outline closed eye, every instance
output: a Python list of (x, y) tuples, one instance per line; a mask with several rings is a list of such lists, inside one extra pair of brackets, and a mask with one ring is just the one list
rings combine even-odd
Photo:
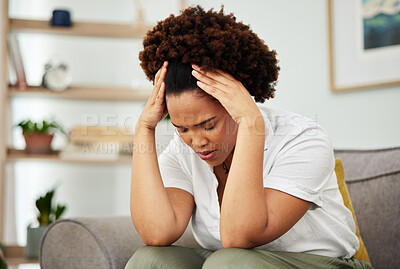
[(188, 129), (186, 128), (177, 128), (178, 132), (181, 133), (186, 133)]
[(214, 126), (207, 128), (203, 128), (208, 131), (209, 131), (213, 129), (214, 129), (216, 124), (212, 125)]

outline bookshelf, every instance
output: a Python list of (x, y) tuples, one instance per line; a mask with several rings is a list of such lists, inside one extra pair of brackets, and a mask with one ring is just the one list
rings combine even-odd
[(7, 156), (6, 161), (10, 163), (12, 162), (23, 161), (27, 162), (32, 161), (39, 162), (37, 161), (48, 162), (59, 162), (77, 164), (99, 164), (103, 165), (126, 164), (130, 164), (132, 159), (130, 155), (121, 155), (116, 158), (89, 158), (71, 157), (66, 158), (61, 156), (59, 151), (55, 151), (51, 154), (45, 154), (47, 155), (40, 154), (34, 155), (36, 154), (26, 154), (24, 150), (10, 149), (10, 147), (7, 151)]
[(125, 88), (106, 87), (86, 86), (73, 86), (69, 87), (67, 91), (57, 92), (51, 91), (37, 87), (31, 87), (27, 90), (21, 90), (14, 86), (9, 86), (8, 89), (7, 94), (9, 98), (39, 98), (62, 99), (80, 100), (107, 101), (146, 101), (150, 97), (151, 91), (149, 90), (145, 90)]
[(150, 27), (143, 24), (135, 25), (129, 25), (115, 24), (103, 23), (81, 22), (73, 22), (73, 26), (68, 28), (62, 27), (56, 27), (50, 26), (49, 21), (37, 20), (9, 19), (9, 30), (15, 32), (26, 32), (46, 34), (66, 35), (98, 37), (121, 38), (142, 38)]
[[(101, 159), (63, 158), (58, 151), (45, 155), (37, 155), (27, 154), (22, 150), (10, 148), (7, 144), (7, 140), (11, 126), (10, 117), (12, 100), (16, 98), (23, 98), (29, 100), (29, 98), (55, 100), (73, 100), (119, 102), (145, 102), (151, 94), (151, 89), (139, 89), (123, 88), (112, 86), (74, 85), (62, 92), (54, 92), (34, 86), (30, 86), (25, 90), (20, 90), (17, 86), (9, 85), (8, 78), (8, 37), (10, 33), (36, 33), (48, 35), (57, 35), (87, 37), (91, 37), (135, 39), (142, 38), (151, 27), (143, 23), (134, 24), (119, 24), (96, 22), (73, 21), (73, 26), (68, 28), (50, 26), (48, 21), (42, 20), (14, 19), (9, 17), (9, 0), (1, 1), (2, 21), (0, 30), (2, 63), (0, 77), (0, 115), (2, 126), (0, 131), (0, 242), (3, 242), (5, 203), (4, 199), (5, 195), (6, 165), (18, 162), (33, 162), (66, 163), (77, 165), (83, 164), (96, 165), (130, 165), (132, 156), (122, 155), (114, 159)], [(11, 266), (27, 263), (38, 263), (38, 260), (28, 260), (24, 258), (24, 247), (18, 246), (5, 246), (6, 262)], [(187, 6), (185, 0), (180, 0), (182, 9)]]

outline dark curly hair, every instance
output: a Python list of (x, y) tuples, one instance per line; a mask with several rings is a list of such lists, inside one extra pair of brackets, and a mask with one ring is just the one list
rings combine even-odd
[[(171, 15), (163, 21), (158, 22), (154, 28), (148, 31), (143, 43), (144, 49), (139, 55), (141, 66), (149, 79), (153, 81), (157, 72), (165, 61), (179, 62), (186, 65), (194, 64), (209, 69), (219, 69), (228, 73), (238, 79), (255, 99), (255, 101), (263, 103), (266, 99), (273, 98), (280, 68), (274, 50), (270, 50), (266, 44), (246, 25), (241, 22), (237, 22), (234, 14), (224, 15), (223, 6), (218, 13), (212, 10), (206, 11), (199, 6), (184, 9), (179, 16)], [(168, 84), (166, 88), (168, 95)]]

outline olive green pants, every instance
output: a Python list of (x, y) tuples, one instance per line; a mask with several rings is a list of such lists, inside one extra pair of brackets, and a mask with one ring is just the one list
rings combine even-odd
[(279, 268), (304, 268), (308, 269), (317, 268), (373, 268), (370, 264), (362, 260), (352, 259), (334, 258), (323, 256), (303, 253), (283, 252), (273, 252), (262, 250), (249, 250), (236, 248), (226, 249), (222, 249), (214, 252), (206, 249), (198, 249), (175, 246), (163, 247), (153, 247), (147, 246), (137, 250), (128, 262), (125, 269), (194, 269), (198, 268), (209, 269), (239, 269), (248, 268), (252, 269)]

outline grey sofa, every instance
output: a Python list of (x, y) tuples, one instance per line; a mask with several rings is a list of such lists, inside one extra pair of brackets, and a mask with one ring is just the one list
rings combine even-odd
[[(357, 218), (362, 236), (374, 267), (383, 269), (400, 268), (400, 262), (396, 259), (400, 248), (400, 148), (373, 150), (336, 150), (334, 155), (342, 159), (346, 176), (346, 180)], [(143, 244), (133, 225), (129, 216), (122, 217), (96, 218), (76, 218), (59, 220), (48, 228), (42, 240), (40, 255), (40, 264), (42, 269), (85, 268), (123, 268), (133, 253)], [(189, 227), (181, 238), (174, 244), (192, 247), (198, 247)]]

